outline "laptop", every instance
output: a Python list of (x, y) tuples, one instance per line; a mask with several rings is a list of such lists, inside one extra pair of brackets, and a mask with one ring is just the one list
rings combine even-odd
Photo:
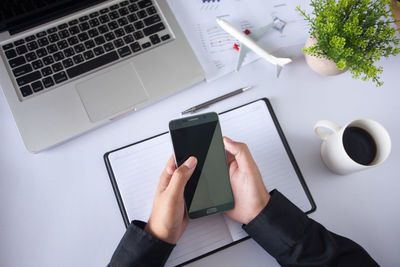
[(79, 1), (69, 0), (9, 0), (0, 2), (0, 83), (26, 147), (30, 152), (38, 152), (48, 148), (128, 113), (135, 111), (203, 80), (204, 72), (165, 0), (116, 0), (112, 1), (92, 0)]

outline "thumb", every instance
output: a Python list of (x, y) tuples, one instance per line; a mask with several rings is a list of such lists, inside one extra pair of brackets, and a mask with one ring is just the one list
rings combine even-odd
[(195, 168), (197, 164), (197, 160), (195, 157), (191, 156), (178, 168), (175, 170), (170, 181), (169, 185), (167, 189), (169, 191), (173, 194), (178, 194), (183, 191), (186, 184), (189, 179), (193, 173)]
[(252, 167), (255, 163), (248, 148), (246, 144), (232, 141), (232, 140), (226, 137), (223, 138), (225, 149), (231, 154), (232, 154), (235, 159), (237, 163), (239, 168), (243, 170), (247, 170)]

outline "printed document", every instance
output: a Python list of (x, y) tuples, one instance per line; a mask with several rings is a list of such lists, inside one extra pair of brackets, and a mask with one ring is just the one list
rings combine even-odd
[[(308, 10), (309, 0), (227, 0), (213, 1), (191, 0), (167, 0), (170, 6), (203, 68), (205, 71), (207, 81), (211, 81), (235, 70), (238, 57), (238, 51), (232, 48), (236, 42), (235, 38), (220, 28), (216, 21), (217, 16), (223, 18), (242, 31), (248, 30), (253, 31), (272, 23), (275, 18), (278, 18), (286, 23), (282, 29), (272, 28), (257, 42), (271, 54), (282, 48), (289, 47), (296, 47), (296, 51), (300, 56), (302, 47), (308, 36), (308, 31), (304, 20), (295, 9), (299, 4), (303, 9)], [(246, 64), (259, 58), (252, 50), (248, 54), (243, 64)]]

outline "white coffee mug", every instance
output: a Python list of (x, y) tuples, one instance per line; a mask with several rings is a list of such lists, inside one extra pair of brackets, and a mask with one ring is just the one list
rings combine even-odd
[[(370, 168), (378, 165), (385, 161), (389, 155), (391, 150), (391, 140), (389, 134), (383, 126), (372, 119), (364, 118), (355, 120), (343, 127), (329, 120), (324, 120), (318, 121), (314, 127), (314, 131), (317, 136), (323, 140), (321, 148), (321, 155), (324, 162), (330, 170), (338, 174), (346, 174), (357, 171)], [(360, 128), (368, 133), (372, 138), (375, 143), (376, 151), (375, 155), (372, 161), (368, 165), (361, 164), (352, 159), (346, 151), (343, 142), (343, 137), (344, 131), (349, 127), (355, 127)]]

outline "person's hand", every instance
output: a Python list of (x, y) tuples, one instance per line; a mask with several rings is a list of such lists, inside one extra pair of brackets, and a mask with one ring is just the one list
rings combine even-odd
[(145, 228), (145, 231), (162, 240), (171, 244), (176, 244), (183, 233), (186, 227), (188, 220), (186, 213), (185, 215), (184, 200), (183, 195), (185, 186), (192, 174), (197, 164), (197, 160), (195, 157), (191, 157), (182, 164), (179, 168), (175, 168), (174, 156), (171, 156), (165, 168), (160, 177), (159, 183), (157, 188), (152, 210), (149, 221)]
[(235, 220), (244, 224), (248, 224), (251, 220), (255, 218), (267, 204), (270, 198), (270, 196), (265, 187), (259, 170), (246, 144), (235, 142), (224, 136), (224, 143), (227, 155), (230, 179), (235, 205), (234, 209), (224, 213)]

